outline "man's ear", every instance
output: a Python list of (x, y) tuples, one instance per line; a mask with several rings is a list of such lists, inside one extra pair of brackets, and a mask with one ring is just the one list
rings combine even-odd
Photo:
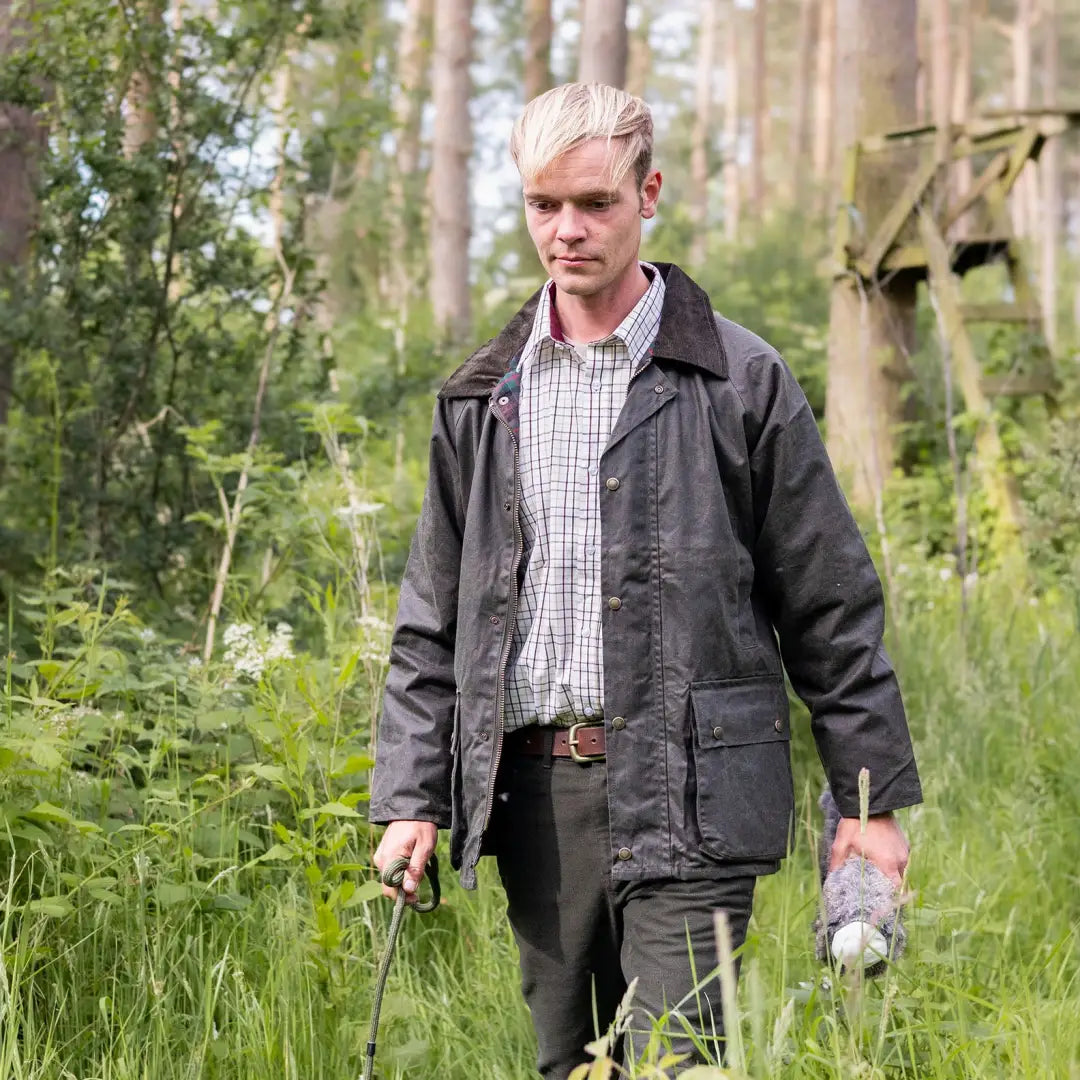
[(646, 177), (641, 189), (641, 209), (640, 214), (643, 219), (650, 219), (655, 216), (658, 201), (663, 181), (662, 174), (658, 171), (654, 171)]

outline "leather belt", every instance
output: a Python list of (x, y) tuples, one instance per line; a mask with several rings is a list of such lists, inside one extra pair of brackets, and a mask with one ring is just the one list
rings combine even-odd
[(606, 752), (606, 732), (603, 724), (587, 723), (575, 723), (566, 728), (532, 725), (517, 730), (512, 733), (507, 744), (514, 752), (535, 756), (566, 757), (580, 763), (604, 760)]

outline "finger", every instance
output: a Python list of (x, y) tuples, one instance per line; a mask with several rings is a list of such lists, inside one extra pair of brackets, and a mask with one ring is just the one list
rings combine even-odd
[(851, 846), (847, 843), (840, 844), (835, 842), (831, 849), (828, 867), (828, 871), (832, 871), (840, 868), (851, 853)]
[(403, 883), (404, 890), (409, 893), (415, 892), (420, 879), (424, 874), (427, 863), (434, 851), (433, 845), (418, 840), (412, 850), (410, 860)]

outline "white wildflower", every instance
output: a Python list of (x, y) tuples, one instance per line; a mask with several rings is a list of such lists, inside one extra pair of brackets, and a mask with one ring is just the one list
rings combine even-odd
[(347, 521), (361, 517), (374, 515), (384, 508), (384, 504), (375, 502), (355, 501), (351, 500), (348, 506), (340, 508), (336, 511), (336, 515)]
[(938, 570), (939, 579), (943, 582), (949, 581), (953, 575), (953, 571), (949, 568), (943, 567)]
[(293, 628), (287, 623), (279, 622), (276, 626), (264, 655), (267, 661), (291, 659), (295, 656), (292, 645)]
[(152, 627), (144, 627), (139, 630), (137, 635), (140, 641), (147, 643), (154, 641), (156, 637), (156, 633)]

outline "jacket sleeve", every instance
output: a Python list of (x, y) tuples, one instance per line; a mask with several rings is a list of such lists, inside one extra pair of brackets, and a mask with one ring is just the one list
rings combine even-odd
[(430, 447), (429, 472), (423, 503), (401, 586), (376, 747), (368, 818), (377, 825), (403, 819), (431, 821), (441, 828), (449, 827), (451, 814), (451, 747), (456, 695), (454, 659), (460, 560), (464, 519), (452, 419), (453, 402), (441, 399), (436, 404)]
[(750, 359), (755, 373), (747, 423), (756, 531), (755, 572), (767, 596), (784, 663), (794, 689), (811, 711), (813, 736), (841, 815), (859, 816), (857, 777), (861, 768), (870, 770), (870, 814), (881, 813), (921, 802), (921, 790), (899, 686), (883, 644), (884, 604), (880, 581), (861, 534), (840, 489), (808, 403), (794, 376), (776, 353), (771, 350)]

